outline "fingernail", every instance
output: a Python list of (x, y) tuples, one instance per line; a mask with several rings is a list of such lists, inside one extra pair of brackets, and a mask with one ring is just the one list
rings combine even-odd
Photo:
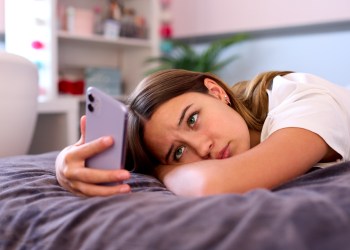
[(103, 137), (102, 140), (102, 141), (105, 145), (109, 145), (113, 143), (113, 141), (112, 137), (108, 136), (107, 137)]
[(123, 192), (130, 192), (130, 187), (127, 185), (123, 185), (120, 187), (120, 191)]
[(127, 179), (131, 177), (130, 176), (129, 172), (124, 171), (120, 173), (119, 174), (119, 178), (123, 179)]

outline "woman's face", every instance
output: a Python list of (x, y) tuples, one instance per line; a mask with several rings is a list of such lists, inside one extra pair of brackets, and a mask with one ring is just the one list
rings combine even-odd
[(146, 122), (144, 130), (144, 139), (147, 146), (156, 157), (160, 160), (161, 164), (168, 164), (188, 163), (206, 159), (224, 159), (243, 152), (250, 148), (250, 140), (248, 127), (243, 119), (235, 110), (228, 106), (225, 100), (223, 89), (213, 92), (209, 89), (210, 94), (205, 94), (192, 92), (181, 95), (169, 100), (163, 104), (155, 111), (150, 120)]

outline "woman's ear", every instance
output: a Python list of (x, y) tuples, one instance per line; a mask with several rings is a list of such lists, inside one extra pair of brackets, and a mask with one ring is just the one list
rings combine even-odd
[(204, 80), (204, 84), (208, 90), (208, 93), (213, 96), (225, 102), (227, 101), (227, 97), (226, 93), (222, 87), (213, 80), (209, 78), (205, 78)]

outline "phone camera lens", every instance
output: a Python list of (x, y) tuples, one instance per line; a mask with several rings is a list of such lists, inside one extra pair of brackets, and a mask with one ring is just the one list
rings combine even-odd
[(95, 99), (93, 95), (91, 93), (90, 95), (89, 93), (88, 98), (90, 102), (94, 102)]
[(94, 111), (94, 108), (92, 104), (88, 104), (88, 106), (87, 106), (89, 111), (92, 112)]

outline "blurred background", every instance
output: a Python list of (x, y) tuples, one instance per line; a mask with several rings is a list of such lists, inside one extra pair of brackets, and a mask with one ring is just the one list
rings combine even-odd
[[(346, 0), (243, 0), (68, 0), (0, 0), (0, 33), (1, 49), (27, 58), (37, 66), (39, 74), (38, 118), (35, 132), (29, 153), (40, 153), (60, 149), (75, 142), (79, 136), (79, 117), (85, 113), (85, 104), (84, 91), (89, 86), (97, 86), (106, 92), (122, 100), (130, 93), (144, 76), (156, 69), (174, 67), (188, 68), (195, 70), (212, 71), (221, 77), (229, 84), (252, 78), (255, 74), (269, 70), (289, 70), (316, 74), (343, 86), (350, 87), (349, 61), (350, 55), (350, 2)], [(203, 64), (209, 67), (194, 68)]]

